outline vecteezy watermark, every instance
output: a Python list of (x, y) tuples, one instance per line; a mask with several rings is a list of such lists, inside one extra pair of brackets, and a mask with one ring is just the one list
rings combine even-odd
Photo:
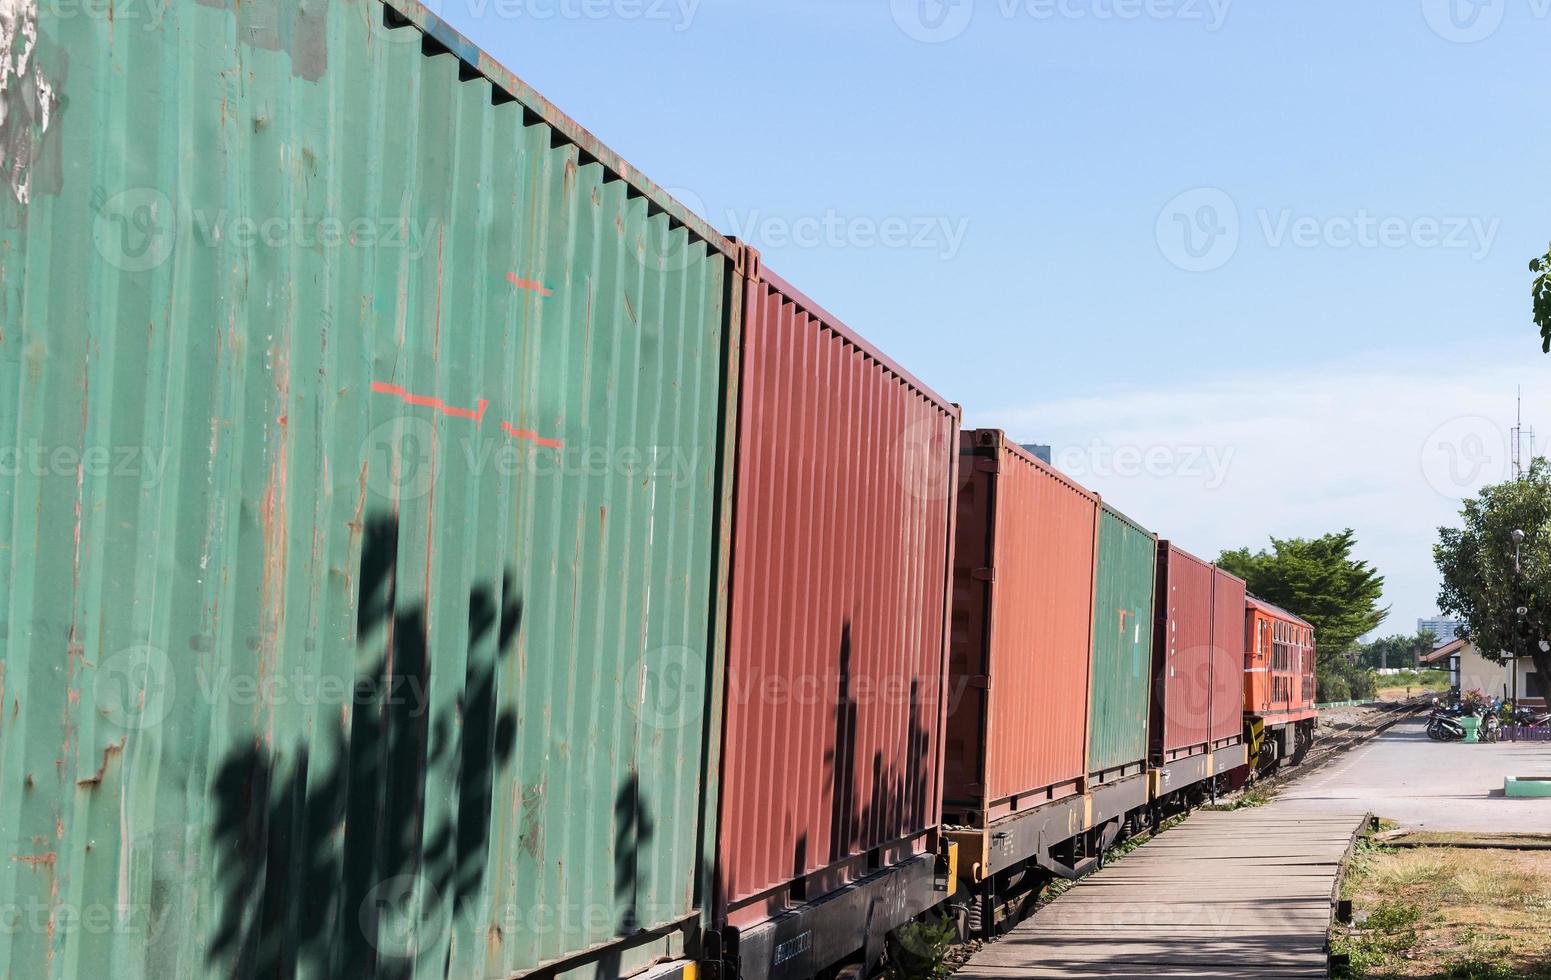
[(1178, 445), (1155, 445), (1151, 446), (1113, 445), (1095, 439), (1086, 446), (1065, 447), (1055, 455), (1055, 466), (1064, 473), (1075, 478), (1121, 479), (1150, 478), (1198, 481), (1208, 492), (1220, 489), (1228, 479), (1237, 448), (1232, 446)]
[[(833, 207), (810, 213), (773, 213), (758, 209), (741, 212), (732, 208), (713, 213), (697, 193), (685, 187), (665, 188), (672, 198), (728, 235), (763, 249), (878, 249), (935, 252), (942, 261), (951, 261), (958, 256), (969, 231), (970, 219), (966, 216), (918, 214), (846, 214)], [(652, 265), (676, 271), (687, 266), (686, 238), (681, 230), (664, 246), (647, 247), (643, 254)]]
[(1116, 21), (1163, 20), (1202, 24), (1207, 32), (1217, 32), (1226, 22), (1233, 0), (890, 0), (891, 13), (897, 27), (910, 38), (925, 43), (942, 43), (960, 37), (971, 25), (979, 8), (993, 12), (1004, 21), (1027, 20), (1039, 22), (1057, 20), (1112, 22)]
[[(912, 498), (930, 502), (940, 502), (948, 499), (954, 488), (949, 478), (948, 464), (957, 457), (957, 430), (948, 417), (927, 417), (908, 424), (893, 446), (889, 457), (893, 474), (900, 488)], [(969, 468), (960, 464), (960, 489), (963, 485)]]
[(213, 249), (228, 248), (249, 252), (258, 249), (337, 250), (349, 248), (403, 251), (416, 260), (424, 255), (437, 235), (436, 219), (411, 219), (407, 196), (399, 214), (369, 215), (345, 215), (332, 213), (246, 214), (197, 208), (179, 210), (161, 190), (140, 187), (110, 195), (95, 194), (93, 236), (97, 252), (109, 264), (125, 272), (138, 273), (154, 270), (167, 261), (181, 244)]
[(1421, 217), (1379, 216), (1362, 209), (1351, 215), (1342, 214), (1327, 216), (1297, 215), (1289, 208), (1273, 214), (1264, 208), (1256, 212), (1266, 245), (1276, 248), (1289, 244), (1296, 248), (1428, 249), (1468, 250), (1473, 261), (1483, 259), (1491, 252), (1503, 219), (1474, 216), (1425, 216)]
[(646, 652), (635, 667), (638, 685), (633, 692), (627, 690), (627, 701), (644, 725), (664, 731), (677, 730), (699, 722), (704, 713), (707, 679), (705, 657), (698, 651), (684, 646), (662, 646)]
[(597, 21), (616, 20), (641, 23), (661, 23), (670, 25), (675, 32), (688, 31), (697, 15), (701, 0), (446, 0), (459, 4), (475, 19), (551, 21)]
[(416, 718), (425, 716), (429, 710), (429, 695), (425, 679), (412, 674), (402, 674), (366, 676), (321, 674), (302, 668), (262, 675), (238, 672), (226, 666), (211, 671), (201, 666), (194, 671), (199, 695), (209, 704), (222, 703), (244, 707), (292, 705), (333, 708), (348, 705), (355, 707), (380, 705), (395, 709), (397, 715)]
[[(1409, 248), (1466, 252), (1472, 260), (1480, 261), (1490, 254), (1502, 225), (1501, 217), (1454, 215), (1403, 216), (1375, 214), (1366, 209), (1326, 215), (1300, 214), (1289, 208), (1274, 210), (1262, 207), (1254, 210), (1254, 228), (1267, 248), (1396, 250)], [(1203, 187), (1181, 193), (1166, 204), (1156, 220), (1155, 233), (1160, 252), (1172, 264), (1187, 272), (1209, 272), (1222, 268), (1238, 253), (1244, 232), (1239, 206), (1232, 196), (1219, 188)]]
[(367, 942), (382, 955), (391, 959), (412, 960), (419, 951), (435, 946), (445, 926), (448, 910), (442, 908), (442, 898), (434, 883), (421, 874), (402, 874), (382, 881), (369, 890), (358, 911), (358, 923)]
[[(167, 902), (156, 912), (147, 903), (103, 903), (75, 904), (28, 899), (0, 901), (0, 935), (66, 936), (72, 933), (99, 936), (114, 935), (153, 941), (161, 936), (168, 918), (176, 908), (175, 903)], [(24, 856), (12, 860), (26, 860)]]
[(1522, 3), (1532, 18), (1543, 21), (1551, 17), (1551, 0), (1421, 0), (1423, 16), (1431, 30), (1442, 39), (1456, 44), (1471, 44), (1487, 40), (1497, 34), (1502, 27), (1510, 10)]
[(495, 426), (469, 434), (447, 435), (426, 418), (402, 416), (385, 420), (367, 434), (362, 453), (368, 488), (381, 497), (403, 501), (424, 498), (450, 471), (474, 480), (522, 477), (569, 480), (615, 478), (633, 483), (650, 482), (673, 491), (691, 487), (706, 471), (710, 458), (703, 447), (669, 446), (595, 446), (579, 445), (541, 446), (512, 439)]
[(1161, 251), (1170, 262), (1185, 271), (1206, 272), (1221, 268), (1237, 253), (1241, 233), (1240, 218), (1236, 202), (1225, 192), (1216, 188), (1198, 188), (1181, 193), (1167, 203), (1158, 216), (1155, 233)]
[(142, 30), (149, 31), (159, 29), (164, 22), (168, 8), (172, 0), (37, 0), (37, 6), (41, 14), (51, 20), (65, 20), (82, 18), (112, 22), (116, 29), (123, 25), (138, 24)]
[(285, 216), (273, 215), (260, 217), (234, 214), (227, 210), (213, 211), (193, 209), (191, 215), (197, 245), (214, 248), (224, 244), (246, 251), (262, 248), (336, 249), (349, 248), (405, 250), (413, 259), (422, 257), (436, 233), (437, 221), (430, 219), (413, 222), (401, 216), (363, 216), (347, 217), (331, 214), (307, 215), (298, 211)]
[(36, 440), (30, 440), (21, 446), (0, 446), (0, 478), (12, 478), (22, 475), (37, 477), (135, 479), (144, 490), (161, 485), (171, 450), (140, 446), (47, 446)]
[(125, 272), (138, 273), (156, 269), (171, 256), (178, 236), (176, 214), (171, 200), (162, 192), (149, 188), (132, 188), (109, 197), (99, 192), (95, 195), (93, 233), (94, 243), (100, 256), (111, 265)]
[(153, 728), (165, 721), (173, 709), (176, 681), (171, 662), (164, 650), (150, 646), (134, 646), (112, 653), (97, 666), (92, 688), (93, 702), (100, 717), (126, 731), (138, 731)]
[(1423, 477), (1437, 493), (1452, 500), (1463, 500), (1473, 496), (1486, 486), (1502, 482), (1508, 478), (1511, 465), (1510, 438), (1500, 425), (1488, 418), (1480, 416), (1464, 416), (1447, 421), (1430, 433), (1421, 447), (1420, 460)]
[(935, 215), (892, 215), (886, 216), (846, 215), (830, 207), (816, 214), (798, 216), (770, 214), (756, 209), (743, 214), (728, 210), (725, 225), (734, 237), (760, 247), (771, 248), (885, 249), (935, 252), (942, 261), (953, 261), (961, 249), (969, 228), (969, 218)]

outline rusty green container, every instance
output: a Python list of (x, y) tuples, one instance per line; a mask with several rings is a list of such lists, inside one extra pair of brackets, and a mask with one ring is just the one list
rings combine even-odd
[(680, 954), (705, 900), (720, 706), (729, 416), (736, 397), (736, 248), (419, 6), (370, 0), (210, 0), (157, 4), (50, 4), (19, 0), (0, 19), (5, 51), (0, 269), (0, 905), (19, 914), (0, 930), (0, 972), (8, 977), (511, 976), (535, 970), (620, 975)]
[(1107, 782), (1142, 773), (1147, 758), (1150, 678), (1157, 541), (1156, 536), (1108, 505), (1103, 506), (1098, 535), (1090, 704), (1089, 772), (1094, 781)]

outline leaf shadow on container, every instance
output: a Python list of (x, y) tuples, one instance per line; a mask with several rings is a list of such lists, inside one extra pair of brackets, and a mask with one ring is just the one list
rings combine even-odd
[[(823, 897), (807, 892), (806, 877), (868, 855), (873, 849), (907, 837), (930, 811), (930, 733), (922, 726), (921, 679), (911, 678), (903, 766), (886, 764), (884, 751), (875, 749), (871, 761), (871, 783), (865, 806), (858, 798), (857, 765), (861, 702), (858, 694), (852, 621), (848, 618), (843, 622), (835, 661), (838, 667), (833, 697), (832, 740), (822, 757), (825, 781), (829, 791), (829, 846), (818, 869), (810, 867), (810, 852), (814, 846), (805, 832), (793, 842), (790, 881), (795, 885), (789, 898), (799, 901)], [(777, 915), (786, 909), (788, 894), (780, 889), (764, 900), (766, 914)], [(725, 867), (719, 870), (721, 895), (732, 894), (734, 886)], [(888, 678), (872, 678), (872, 697), (886, 686), (876, 683)], [(851, 877), (880, 870), (870, 863)]]
[[(616, 907), (620, 910), (616, 925), (618, 935), (624, 937), (634, 936), (646, 930), (639, 913), (640, 851), (654, 839), (656, 828), (649, 808), (642, 796), (639, 777), (632, 772), (621, 785), (614, 800), (613, 811), (615, 832), (614, 847), (614, 895)], [(597, 958), (594, 975), (598, 977), (617, 977), (623, 975), (622, 946), (614, 943)], [(546, 970), (535, 976), (552, 977), (556, 971)]]
[[(434, 718), (427, 702), (431, 664), (425, 607), (400, 602), (396, 593), (399, 527), (391, 517), (371, 519), (364, 535), (357, 624), (356, 680), (373, 693), (352, 709), (349, 734), (336, 731), (328, 763), (314, 772), (307, 746), (250, 746), (227, 756), (214, 777), (215, 812), (210, 833), (223, 894), (221, 920), (207, 952), (210, 964), (228, 976), (408, 976), (417, 954), (440, 939), (448, 917), (479, 897), (486, 867), (494, 771), (511, 757), (516, 739), (516, 712), (497, 705), (497, 668), (513, 651), (523, 609), (509, 569), (499, 586), (477, 585), (468, 597), (469, 648), (478, 651), (494, 636), (494, 657), (468, 659), (460, 703), (461, 727), (444, 712)], [(427, 775), (452, 767), (457, 772), (458, 814), (427, 827)], [(386, 907), (407, 898), (413, 903), (407, 910)], [(382, 921), (393, 914), (408, 916), (407, 921)]]

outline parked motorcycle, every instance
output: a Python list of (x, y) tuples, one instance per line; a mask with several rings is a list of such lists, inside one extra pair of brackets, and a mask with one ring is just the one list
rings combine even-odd
[(1520, 705), (1509, 705), (1509, 714), (1513, 725), (1523, 727), (1546, 727), (1551, 726), (1551, 713)]
[(1458, 720), (1463, 714), (1463, 707), (1457, 703), (1445, 703), (1438, 699), (1434, 699), (1434, 708), (1429, 718), (1426, 730), (1429, 739), (1441, 742), (1462, 741), (1465, 737), (1465, 728)]

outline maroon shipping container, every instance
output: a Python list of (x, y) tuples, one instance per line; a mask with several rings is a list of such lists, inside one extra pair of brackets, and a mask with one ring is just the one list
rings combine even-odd
[[(779, 277), (763, 270), (751, 248), (745, 256), (744, 321), (725, 722), (724, 773), (718, 841), (718, 912), (727, 923), (744, 929), (894, 864), (929, 865), (940, 821), (945, 639), (959, 412)], [(800, 935), (762, 954), (766, 965), (783, 964), (818, 940)]]
[(946, 817), (950, 822), (983, 827), (1003, 817), (1079, 792), (1087, 770), (1088, 716), (1093, 597), (1099, 498), (992, 430), (963, 433), (950, 656), (951, 698), (946, 751)]
[(1156, 763), (1207, 751), (1211, 738), (1213, 680), (1214, 566), (1164, 541), (1160, 541), (1157, 586), (1157, 630), (1154, 647), (1154, 696), (1152, 729), (1153, 753)]
[(1209, 735), (1214, 747), (1243, 739), (1243, 695), (1246, 643), (1245, 620), (1247, 605), (1247, 588), (1244, 580), (1220, 568), (1214, 567), (1212, 705)]

